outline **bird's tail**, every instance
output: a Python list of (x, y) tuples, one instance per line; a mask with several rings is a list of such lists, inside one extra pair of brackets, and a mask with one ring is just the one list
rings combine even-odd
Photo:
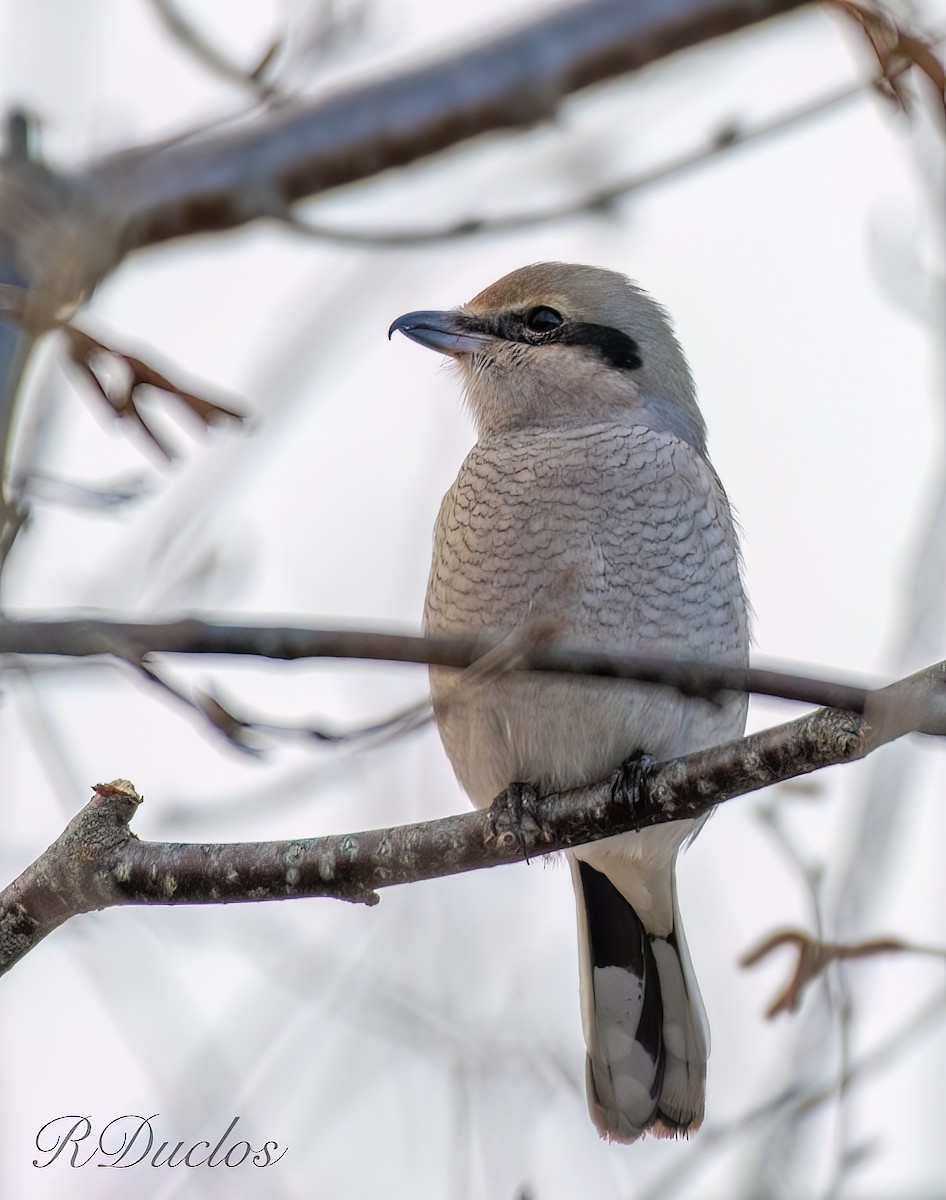
[(588, 1054), (586, 1080), (589, 1111), (600, 1134), (613, 1141), (632, 1142), (647, 1130), (659, 1137), (682, 1136), (698, 1128), (703, 1120), (708, 1036), (706, 1017), (684, 939), (674, 888), (673, 927), (668, 937), (650, 935), (627, 899), (604, 874), (583, 861), (571, 857), (578, 908), (579, 944), (583, 1023)]

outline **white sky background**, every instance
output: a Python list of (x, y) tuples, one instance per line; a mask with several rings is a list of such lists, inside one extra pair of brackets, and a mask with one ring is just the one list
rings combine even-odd
[[(89, 410), (53, 354), (39, 359), (30, 381), (47, 417), (40, 461), (46, 472), (91, 483), (142, 475), (149, 495), (117, 514), (41, 506), (10, 567), (7, 602), (19, 610), (115, 609), (159, 616), (192, 609), (417, 629), (436, 508), (472, 438), (453, 376), (434, 355), (384, 332), (405, 310), (454, 306), (512, 267), (548, 258), (596, 263), (630, 273), (670, 308), (698, 381), (714, 462), (741, 517), (758, 657), (814, 665), (827, 674), (891, 677), (946, 656), (942, 612), (921, 630), (909, 616), (917, 554), (943, 467), (943, 366), (933, 310), (942, 161), (935, 136), (867, 94), (821, 117), (639, 193), (611, 213), (485, 239), (384, 251), (306, 239), (274, 226), (160, 247), (126, 262), (80, 318), (91, 331), (260, 414), (253, 433), (193, 438), (168, 425), (185, 454), (169, 471)], [(711, 1146), (710, 1136), (778, 1091), (797, 1065), (805, 1088), (833, 1077), (840, 1045), (815, 989), (800, 1016), (766, 1023), (761, 1016), (788, 972), (787, 956), (743, 973), (737, 958), (778, 925), (812, 925), (804, 886), (760, 816), (767, 795), (726, 804), (680, 864), (683, 914), (713, 1031), (706, 1130), (691, 1142), (609, 1147), (598, 1141), (585, 1110), (571, 883), (562, 868), (516, 867), (388, 891), (375, 910), (316, 900), (251, 907), (113, 910), (72, 920), (22, 962), (0, 987), (0, 1195), (58, 1197), (348, 1196), (477, 1197), (596, 1197), (754, 1195), (776, 1175), (792, 1196), (830, 1191), (838, 1129), (864, 1157), (836, 1193), (860, 1198), (943, 1194), (943, 1020), (852, 1093), (843, 1122), (828, 1104), (788, 1143), (771, 1123)], [(433, 730), (362, 756), (279, 745), (261, 763), (232, 751), (185, 712), (114, 668), (89, 667), (8, 678), (0, 724), (6, 779), (0, 875), (11, 879), (51, 841), (98, 781), (127, 775), (147, 797), (135, 832), (166, 840), (234, 840), (311, 835), (441, 816), (465, 806)], [(708, 139), (733, 118), (748, 126), (865, 74), (871, 64), (841, 20), (807, 10), (570, 101), (555, 127), (479, 143), (312, 204), (312, 219), (347, 227), (406, 227), (542, 206), (661, 162)], [(205, 72), (166, 36), (141, 0), (0, 0), (0, 104), (22, 103), (42, 116), (49, 160), (68, 165), (238, 111), (247, 98)], [(878, 794), (895, 821), (881, 836), (891, 852), (845, 935), (895, 934), (923, 944), (945, 944), (943, 749), (919, 742), (883, 751)], [(59, 1113), (87, 1113), (98, 1122), (127, 1113), (157, 1114), (162, 1138), (211, 1141), (239, 1114), (243, 1137), (290, 1146), (272, 1170), (195, 1171), (32, 1168), (36, 1130)], [(425, 693), (423, 672), (405, 667), (199, 665), (174, 677), (214, 685), (243, 712), (346, 728), (380, 717)], [(313, 92), (452, 47), (506, 22), (506, 5), (375, 2), (363, 37), (331, 65), (289, 76)], [(878, 766), (872, 762), (819, 775), (812, 791), (778, 793), (794, 843), (834, 879), (850, 851), (850, 831)], [(943, 991), (943, 961), (882, 958), (850, 967), (855, 1060)], [(191, 10), (236, 58), (252, 63), (279, 24), (283, 5), (194, 0)], [(751, 728), (792, 717), (795, 707), (754, 702)], [(694, 1169), (672, 1194), (662, 1179), (692, 1158)], [(923, 6), (927, 26), (944, 29), (946, 3)], [(287, 4), (299, 30), (307, 5)]]

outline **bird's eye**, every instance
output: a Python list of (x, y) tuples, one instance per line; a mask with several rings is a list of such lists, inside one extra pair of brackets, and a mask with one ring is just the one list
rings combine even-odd
[(548, 306), (539, 306), (529, 311), (525, 317), (526, 328), (535, 333), (544, 334), (561, 325), (564, 319), (560, 313)]

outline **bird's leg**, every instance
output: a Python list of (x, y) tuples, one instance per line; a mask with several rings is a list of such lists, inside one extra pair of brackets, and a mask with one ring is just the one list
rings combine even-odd
[(526, 861), (529, 862), (528, 845), (542, 836), (543, 827), (538, 807), (538, 790), (535, 784), (530, 782), (512, 782), (493, 801), (489, 809), (489, 822), (493, 837), (500, 839), (513, 838)]
[(641, 786), (653, 762), (652, 758), (641, 751), (636, 751), (621, 763), (611, 777), (611, 801), (632, 808), (639, 803)]

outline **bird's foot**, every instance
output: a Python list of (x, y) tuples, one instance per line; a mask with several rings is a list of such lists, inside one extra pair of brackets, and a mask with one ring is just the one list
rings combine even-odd
[(639, 750), (622, 762), (612, 775), (611, 782), (611, 796), (612, 802), (632, 808), (639, 804), (641, 786), (654, 760)]
[(507, 843), (510, 839), (514, 840), (525, 860), (529, 861), (528, 846), (543, 836), (543, 826), (538, 807), (538, 790), (535, 784), (528, 782), (513, 782), (494, 799), (489, 809), (489, 823), (493, 837)]

